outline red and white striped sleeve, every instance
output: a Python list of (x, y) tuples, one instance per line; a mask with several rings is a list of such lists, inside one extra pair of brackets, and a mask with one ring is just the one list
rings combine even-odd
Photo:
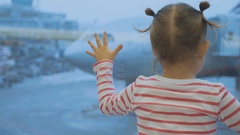
[(223, 87), (220, 91), (219, 98), (220, 96), (219, 109), (219, 113), (218, 111), (220, 121), (224, 123), (227, 126), (233, 130), (240, 133), (240, 104), (238, 100), (230, 93), (227, 91), (225, 87)]
[(108, 115), (127, 115), (129, 111), (133, 110), (131, 108), (133, 93), (133, 91), (134, 83), (130, 84), (128, 87), (121, 91), (122, 92), (117, 93), (114, 87), (112, 74), (113, 62), (114, 61), (108, 60), (102, 60), (93, 65), (93, 69), (97, 76), (96, 81), (97, 79), (98, 99), (99, 104), (101, 112)]

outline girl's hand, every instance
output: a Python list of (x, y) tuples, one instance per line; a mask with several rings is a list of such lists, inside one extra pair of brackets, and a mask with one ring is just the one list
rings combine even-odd
[(86, 53), (95, 58), (97, 62), (102, 60), (107, 59), (114, 61), (115, 57), (120, 50), (121, 50), (123, 46), (122, 45), (118, 45), (114, 50), (110, 50), (108, 47), (107, 34), (108, 33), (104, 32), (103, 41), (103, 45), (101, 42), (99, 38), (98, 34), (95, 33), (94, 35), (96, 40), (97, 46), (97, 47), (90, 41), (88, 41), (89, 46), (90, 45), (94, 52), (92, 52), (86, 51)]

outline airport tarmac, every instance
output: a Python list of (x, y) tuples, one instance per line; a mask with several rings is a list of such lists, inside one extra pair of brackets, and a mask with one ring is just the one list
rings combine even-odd
[[(122, 135), (123, 131), (128, 134), (132, 135), (136, 132), (136, 128), (134, 124), (135, 118), (133, 117), (122, 117), (118, 116), (108, 117), (99, 112), (97, 98), (95, 77), (75, 69), (75, 71), (48, 76), (43, 76), (39, 78), (31, 79), (26, 79), (23, 83), (15, 85), (9, 89), (0, 89), (0, 135), (114, 135)], [(116, 87), (125, 86), (123, 81), (116, 81)]]
[[(30, 79), (26, 79), (23, 83), (14, 85), (12, 88), (0, 89), (0, 135), (136, 135), (137, 133), (135, 122), (135, 116), (131, 115), (125, 117), (117, 116), (108, 116), (104, 115), (99, 111), (98, 107), (96, 87), (95, 76), (76, 69), (75, 71), (61, 73), (53, 75)], [(239, 135), (231, 131), (221, 124), (218, 127), (218, 131), (217, 135)], [(125, 87), (124, 81), (115, 81), (115, 85), (116, 89), (120, 90)], [(240, 100), (240, 92), (230, 88), (231, 92)], [(233, 81), (230, 77), (223, 80), (230, 86)], [(219, 78), (209, 78), (213, 80), (220, 81)]]

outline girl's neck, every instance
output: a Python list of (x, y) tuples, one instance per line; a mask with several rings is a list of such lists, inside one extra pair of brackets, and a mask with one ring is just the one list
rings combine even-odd
[(176, 63), (178, 64), (173, 64), (165, 66), (163, 66), (163, 71), (162, 76), (167, 78), (176, 79), (191, 79), (195, 78), (196, 72), (196, 71), (193, 65), (188, 64), (184, 63)]

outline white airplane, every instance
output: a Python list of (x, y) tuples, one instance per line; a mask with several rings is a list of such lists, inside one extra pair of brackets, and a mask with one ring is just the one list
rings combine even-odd
[[(148, 76), (154, 74), (154, 69), (153, 65), (155, 58), (152, 53), (150, 41), (148, 33), (140, 33), (134, 29), (145, 29), (150, 25), (153, 18), (151, 17), (145, 16), (143, 17), (135, 17), (119, 20), (99, 26), (96, 26), (89, 29), (76, 41), (68, 47), (65, 51), (65, 58), (70, 62), (81, 69), (89, 73), (93, 73), (92, 66), (95, 62), (95, 59), (89, 56), (84, 52), (87, 50), (91, 50), (87, 42), (87, 40), (95, 41), (93, 34), (98, 32), (100, 39), (105, 30), (108, 34), (109, 46), (113, 49), (119, 44), (123, 44), (123, 48), (117, 56), (114, 62), (114, 69), (113, 67), (114, 78), (125, 80), (127, 85), (131, 83), (140, 75), (144, 75)], [(239, 5), (231, 11), (231, 13), (227, 15), (221, 15), (210, 18), (210, 20), (216, 22), (220, 23), (224, 27), (216, 30), (217, 34), (216, 41), (212, 42), (207, 56), (205, 65), (202, 71), (198, 75), (199, 77), (222, 76), (231, 76), (236, 77), (236, 86), (239, 91), (240, 89), (240, 15), (239, 11), (240, 7), (240, 2)], [(210, 36), (209, 35), (214, 35), (210, 29), (209, 33), (208, 37), (210, 41), (214, 41), (214, 37)], [(161, 68), (162, 67), (158, 66), (158, 72), (161, 72)]]

